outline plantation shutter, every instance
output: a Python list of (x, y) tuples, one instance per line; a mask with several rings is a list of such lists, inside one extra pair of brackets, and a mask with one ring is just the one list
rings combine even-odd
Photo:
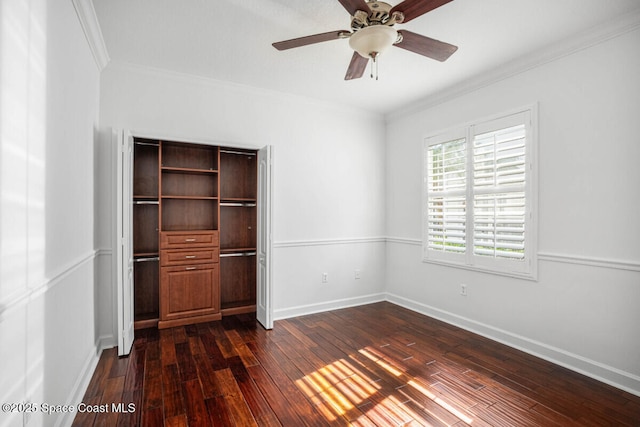
[(536, 203), (534, 158), (536, 109), (532, 108), (496, 118), (471, 124), (425, 139), (423, 150), (423, 260), (483, 271), (535, 279), (537, 269), (534, 214)]
[(525, 260), (525, 248), (527, 204), (526, 199), (527, 161), (527, 128), (525, 123), (526, 117), (521, 113), (473, 127), (473, 167), (472, 199), (473, 207), (473, 255), (478, 257), (521, 261)]
[(466, 169), (467, 157), (467, 149), (466, 138), (460, 137), (448, 140), (444, 137), (430, 140), (425, 151), (427, 206), (426, 205), (425, 256), (429, 250), (441, 253), (461, 254), (466, 252), (466, 233), (467, 211), (466, 207), (467, 175)]

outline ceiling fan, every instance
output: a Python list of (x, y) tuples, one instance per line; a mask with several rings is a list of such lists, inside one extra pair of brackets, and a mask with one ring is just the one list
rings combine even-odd
[(396, 30), (393, 26), (400, 23), (406, 23), (453, 0), (405, 0), (395, 6), (382, 1), (348, 0), (338, 0), (351, 15), (351, 30), (339, 30), (302, 37), (271, 44), (278, 50), (284, 50), (337, 39), (349, 39), (349, 43), (354, 52), (345, 76), (345, 80), (361, 78), (371, 57), (377, 69), (377, 58), (384, 51), (393, 45), (442, 62), (446, 60), (457, 50), (456, 46), (406, 30)]

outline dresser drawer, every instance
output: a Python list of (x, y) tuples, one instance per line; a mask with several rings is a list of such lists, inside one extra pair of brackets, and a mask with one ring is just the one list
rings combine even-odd
[(219, 263), (219, 249), (217, 248), (197, 249), (188, 249), (162, 250), (160, 253), (161, 266), (186, 265), (208, 263)]
[(219, 236), (218, 231), (196, 231), (192, 232), (161, 232), (161, 240), (160, 245), (162, 249), (187, 248), (206, 247), (219, 246)]

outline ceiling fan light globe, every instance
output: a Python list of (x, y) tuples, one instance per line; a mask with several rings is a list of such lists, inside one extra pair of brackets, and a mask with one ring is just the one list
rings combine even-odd
[(361, 29), (350, 36), (349, 41), (350, 47), (363, 57), (368, 58), (374, 53), (378, 55), (386, 50), (395, 43), (398, 37), (397, 31), (393, 28), (383, 25), (373, 25)]

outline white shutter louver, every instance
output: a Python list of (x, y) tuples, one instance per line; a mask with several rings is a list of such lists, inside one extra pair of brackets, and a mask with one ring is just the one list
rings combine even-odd
[(473, 239), (474, 255), (517, 260), (524, 260), (525, 238), (525, 219), (526, 211), (525, 194), (526, 164), (525, 125), (518, 125), (507, 128), (476, 135), (473, 144)]
[(466, 249), (466, 177), (466, 143), (464, 138), (429, 146), (426, 154), (428, 203), (427, 210), (427, 247), (431, 250), (459, 253), (464, 253)]

